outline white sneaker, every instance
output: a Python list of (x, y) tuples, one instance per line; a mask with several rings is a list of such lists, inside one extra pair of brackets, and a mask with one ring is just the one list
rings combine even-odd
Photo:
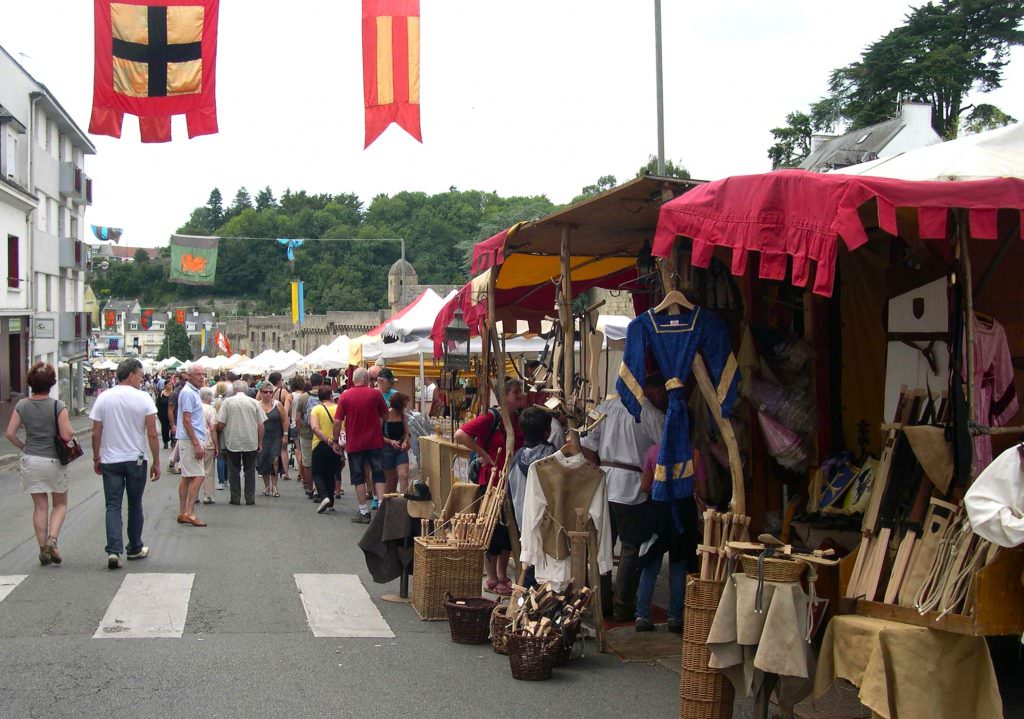
[(320, 513), (324, 513), (331, 504), (333, 499), (329, 497), (325, 497), (321, 502), (318, 507), (317, 512)]
[(138, 552), (134, 553), (128, 553), (126, 556), (128, 560), (133, 560), (144, 559), (148, 557), (150, 551), (148, 546), (143, 546)]
[(119, 555), (113, 553), (108, 555), (107, 559), (107, 563), (108, 569), (117, 569), (122, 567), (122, 562)]

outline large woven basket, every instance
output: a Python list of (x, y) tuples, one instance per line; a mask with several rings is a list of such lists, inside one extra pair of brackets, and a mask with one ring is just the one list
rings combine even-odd
[[(764, 581), (787, 583), (799, 582), (807, 567), (805, 563), (797, 560), (769, 557), (764, 559), (763, 565)], [(740, 556), (744, 574), (748, 577), (758, 580), (758, 556), (745, 554)]]
[(510, 669), (513, 677), (518, 680), (535, 681), (550, 679), (562, 641), (561, 633), (557, 631), (543, 637), (536, 637), (519, 631), (509, 633), (507, 648)]
[(493, 650), (497, 653), (503, 655), (507, 655), (507, 645), (511, 620), (508, 616), (509, 605), (508, 602), (503, 602), (495, 607), (491, 615), (490, 626), (490, 638)]
[(680, 682), (680, 719), (731, 719), (734, 694), (733, 687), (726, 677), (718, 671), (708, 667), (710, 655), (706, 642), (725, 583), (699, 579), (695, 574), (688, 578), (685, 600), (683, 647)]
[(480, 597), (456, 598), (448, 594), (445, 599), (445, 607), (447, 612), (452, 641), (461, 644), (483, 644), (488, 642), (490, 617), (497, 603), (491, 600)]
[(415, 537), (412, 605), (421, 620), (445, 620), (449, 618), (444, 603), (446, 594), (462, 598), (480, 597), (481, 593), (484, 548), (452, 547)]

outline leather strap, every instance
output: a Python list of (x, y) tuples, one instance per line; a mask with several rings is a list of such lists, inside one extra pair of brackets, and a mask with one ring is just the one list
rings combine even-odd
[(616, 468), (639, 473), (642, 473), (642, 468), (635, 465), (607, 460), (603, 460), (599, 463), (601, 467)]

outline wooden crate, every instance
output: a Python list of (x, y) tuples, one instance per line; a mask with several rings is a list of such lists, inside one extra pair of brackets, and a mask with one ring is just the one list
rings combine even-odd
[(468, 449), (436, 435), (430, 435), (419, 438), (421, 472), (431, 491), (435, 519), (439, 517), (448, 497), (453, 481), (466, 481), (463, 477), (453, 479), (451, 472), (452, 463), (460, 456), (468, 459), (470, 453)]
[(856, 614), (906, 623), (971, 636), (985, 636), (1018, 635), (1024, 632), (1024, 587), (1021, 582), (1024, 565), (1024, 551), (1002, 549), (992, 564), (980, 570), (971, 589), (975, 610), (972, 616), (950, 614), (938, 619), (938, 612), (929, 612), (921, 616), (915, 608), (857, 600)]
[(414, 609), (421, 620), (447, 620), (447, 611), (444, 605), (445, 594), (449, 593), (458, 598), (480, 597), (482, 593), (483, 559), (485, 548), (458, 548), (431, 542), (421, 537), (415, 537), (412, 601)]

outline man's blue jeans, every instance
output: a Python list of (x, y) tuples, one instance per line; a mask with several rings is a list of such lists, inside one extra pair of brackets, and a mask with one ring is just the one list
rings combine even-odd
[[(651, 557), (649, 563), (644, 566), (641, 572), (637, 594), (636, 617), (651, 620), (651, 605), (656, 584), (662, 565), (663, 554), (656, 558)], [(687, 567), (685, 560), (680, 560), (675, 562), (669, 561), (670, 577), (670, 598), (668, 610), (668, 619), (674, 621), (681, 621), (683, 613)]]
[(127, 515), (128, 554), (140, 552), (143, 546), (142, 533), (144, 521), (142, 499), (146, 484), (148, 471), (148, 462), (144, 461), (140, 464), (134, 461), (113, 463), (101, 464), (106, 508), (106, 528), (107, 542), (105, 550), (107, 554), (122, 554), (124, 550), (122, 527), (122, 500), (126, 493), (128, 501)]

